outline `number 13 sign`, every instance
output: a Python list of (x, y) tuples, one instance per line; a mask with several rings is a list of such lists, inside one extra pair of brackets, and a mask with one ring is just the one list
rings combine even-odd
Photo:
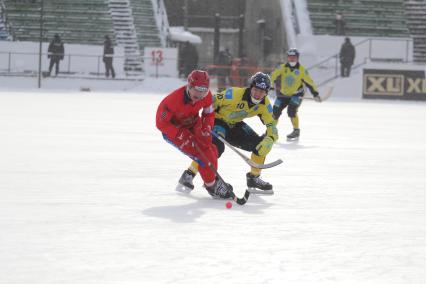
[(177, 48), (165, 48), (145, 47), (144, 52), (144, 67), (146, 76), (153, 76), (157, 77), (159, 76), (174, 77), (178, 77), (178, 73), (177, 64), (178, 60), (177, 55)]
[(163, 51), (162, 49), (155, 49), (151, 51), (151, 65), (160, 65), (164, 64)]

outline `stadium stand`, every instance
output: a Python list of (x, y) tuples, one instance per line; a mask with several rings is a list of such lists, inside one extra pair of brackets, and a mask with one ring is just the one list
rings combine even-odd
[(315, 34), (335, 34), (335, 26), (334, 21), (336, 12), (340, 11), (343, 15), (345, 23), (345, 34), (352, 36), (378, 36), (401, 37), (409, 35), (405, 17), (404, 0), (308, 0), (307, 2), (313, 28)]
[(159, 31), (154, 18), (154, 13), (152, 5), (151, 0), (130, 0), (134, 20), (134, 24), (137, 31), (137, 35), (139, 44), (141, 51), (145, 47), (156, 47), (161, 46), (161, 43), (159, 35)]
[[(45, 27), (44, 39), (49, 40), (55, 33), (59, 33), (64, 41), (67, 43), (102, 44), (104, 34), (114, 34), (114, 27), (108, 4), (115, 1), (101, 0), (44, 0), (44, 29)], [(41, 0), (3, 0), (5, 5), (8, 18), (12, 25), (16, 34), (16, 40), (25, 41), (39, 41), (40, 13), (40, 4)], [(161, 46), (158, 29), (155, 22), (153, 9), (151, 0), (127, 0), (130, 5), (139, 45), (142, 50), (146, 46)]]
[[(142, 60), (141, 55), (145, 46), (162, 46), (161, 40), (154, 13), (153, 3), (149, 0), (43, 0), (43, 20), (44, 26), (43, 41), (49, 41), (57, 32), (65, 43), (103, 45), (104, 35), (110, 35), (116, 44), (123, 46), (125, 50), (125, 69), (130, 74), (133, 70), (137, 73), (142, 70)], [(23, 41), (39, 41), (40, 35), (40, 13), (42, 0), (0, 0), (4, 5), (4, 11), (13, 30), (14, 40)], [(3, 31), (2, 21), (0, 19), (0, 36), (7, 36)]]
[[(113, 29), (111, 16), (109, 15), (107, 2), (103, 0), (52, 0), (50, 1), (44, 1), (44, 32), (43, 37), (45, 41), (51, 39), (55, 33), (60, 34), (65, 43), (102, 44), (104, 34), (113, 34)], [(16, 40), (25, 41), (39, 41), (40, 12), (41, 0), (29, 0), (25, 1), (8, 0), (4, 0), (8, 19), (13, 28)]]
[(5, 7), (3, 1), (1, 0), (0, 3), (0, 40), (8, 40), (10, 37), (9, 33), (8, 33), (6, 20), (5, 11)]
[(407, 21), (409, 30), (411, 35), (413, 39), (413, 53), (414, 61), (419, 62), (426, 62), (426, 36), (425, 32), (426, 28), (426, 1), (422, 0), (420, 1), (410, 0), (405, 2), (406, 7)]
[(124, 47), (125, 55), (125, 70), (127, 75), (138, 75), (142, 70), (142, 60), (139, 47), (136, 30), (132, 13), (132, 9), (128, 0), (110, 0), (108, 5), (109, 9), (113, 22), (116, 40), (118, 44)]

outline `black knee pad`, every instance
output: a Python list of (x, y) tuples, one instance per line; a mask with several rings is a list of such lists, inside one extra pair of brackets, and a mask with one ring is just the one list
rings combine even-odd
[(273, 113), (272, 115), (275, 120), (278, 120), (282, 113), (282, 110), (284, 110), (280, 107), (274, 105), (273, 108)]
[(224, 143), (220, 141), (217, 137), (213, 136), (213, 140), (212, 141), (214, 145), (216, 145), (218, 153), (218, 158), (223, 154), (225, 147)]
[(290, 118), (295, 117), (296, 117), (297, 112), (298, 108), (298, 107), (293, 105), (289, 105), (287, 111), (287, 113)]

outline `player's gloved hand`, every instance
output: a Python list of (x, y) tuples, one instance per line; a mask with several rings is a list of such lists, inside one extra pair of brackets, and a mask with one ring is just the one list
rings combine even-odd
[(198, 142), (199, 142), (200, 146), (204, 148), (208, 147), (212, 142), (212, 135), (211, 133), (212, 129), (211, 125), (202, 123), (197, 123), (194, 128), (194, 133)]
[(178, 144), (177, 146), (181, 149), (182, 149), (186, 147), (194, 147), (194, 141), (195, 143), (194, 136), (187, 128), (180, 128), (180, 129), (176, 137)]
[(265, 136), (262, 141), (256, 146), (256, 150), (257, 150), (259, 156), (266, 156), (271, 150), (274, 142), (272, 138), (269, 136)]
[(203, 125), (201, 128), (201, 129), (200, 133), (203, 138), (207, 140), (210, 140), (211, 142), (212, 137), (211, 130), (212, 132), (212, 128), (211, 125)]
[(319, 95), (315, 95), (317, 96), (314, 96), (314, 99), (315, 101), (320, 103), (321, 101), (322, 103), (322, 100), (320, 96)]

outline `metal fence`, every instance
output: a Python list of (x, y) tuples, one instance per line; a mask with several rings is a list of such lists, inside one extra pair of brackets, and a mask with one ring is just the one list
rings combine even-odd
[[(77, 76), (83, 78), (89, 78), (105, 76), (105, 66), (103, 60), (103, 55), (97, 55), (68, 53), (64, 55), (64, 59), (60, 61), (59, 75), (72, 76)], [(0, 74), (5, 75), (30, 76), (34, 76), (38, 74), (39, 58), (39, 53), (33, 52), (0, 51)], [(165, 56), (161, 57), (161, 61), (151, 55), (148, 55), (141, 58), (144, 67), (145, 75), (154, 77), (165, 76), (170, 76), (175, 65), (176, 67), (176, 76), (178, 75), (177, 71), (178, 65), (177, 58), (170, 58)], [(122, 78), (133, 77), (138, 74), (142, 75), (140, 69), (133, 70), (132, 63), (127, 62), (129, 58), (121, 54), (113, 56), (113, 65), (117, 78)], [(49, 70), (50, 59), (47, 57), (47, 53), (42, 53), (42, 65), (41, 69), (44, 74)]]
[[(74, 74), (78, 73), (83, 74), (89, 74), (98, 76), (103, 75), (103, 66), (102, 55), (67, 54), (65, 54), (64, 58), (60, 63), (60, 73)], [(24, 52), (4, 52), (0, 51), (0, 71), (11, 73), (29, 73), (38, 72), (38, 53)], [(46, 58), (43, 62), (42, 66), (44, 71), (48, 69), (49, 63), (49, 59), (47, 59), (47, 53), (43, 53), (41, 58)], [(119, 61), (125, 59), (121, 55), (113, 58)]]
[[(356, 69), (371, 61), (380, 62), (396, 62), (407, 63), (411, 61), (412, 51), (412, 39), (403, 39), (373, 38), (369, 38), (354, 44), (356, 55), (352, 70)], [(307, 68), (311, 74), (315, 79), (319, 86), (323, 85), (339, 77), (340, 77), (340, 58), (339, 53), (337, 53)], [(400, 52), (395, 55), (395, 45), (398, 45)], [(393, 45), (392, 49), (386, 48), (391, 44)]]

